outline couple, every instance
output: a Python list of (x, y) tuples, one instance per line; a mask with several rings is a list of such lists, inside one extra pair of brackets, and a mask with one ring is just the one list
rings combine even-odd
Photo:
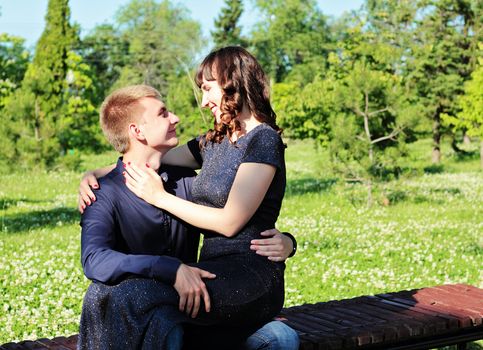
[[(86, 276), (93, 281), (84, 299), (78, 348), (150, 349), (209, 348), (234, 348), (241, 346), (247, 349), (272, 348), (297, 349), (298, 338), (295, 332), (279, 321), (271, 321), (284, 305), (284, 261), (294, 249), (296, 243), (291, 236), (272, 230), (279, 213), (285, 188), (284, 148), (269, 100), (268, 82), (259, 64), (251, 54), (239, 47), (226, 47), (213, 52), (205, 58), (198, 70), (196, 79), (203, 92), (203, 106), (210, 108), (215, 117), (215, 127), (203, 136), (167, 153), (177, 145), (176, 128), (179, 118), (167, 110), (155, 88), (139, 85), (118, 90), (106, 98), (101, 108), (101, 126), (110, 143), (123, 155), (115, 167), (100, 169), (92, 174), (98, 177), (103, 175), (98, 184), (92, 175), (86, 176), (81, 187), (82, 263)], [(205, 234), (198, 263), (196, 257), (200, 229)], [(197, 168), (202, 166), (198, 176), (186, 167)], [(92, 194), (87, 183), (100, 189)]]

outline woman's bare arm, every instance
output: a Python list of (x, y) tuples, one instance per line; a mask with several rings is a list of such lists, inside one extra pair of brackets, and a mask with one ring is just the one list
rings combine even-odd
[(138, 196), (148, 202), (160, 208), (168, 211), (183, 220), (202, 229), (214, 231), (228, 237), (236, 235), (244, 225), (248, 222), (260, 205), (271, 183), (276, 171), (275, 166), (259, 163), (242, 163), (238, 170), (226, 203), (223, 208), (213, 208), (197, 204), (181, 199), (166, 192), (160, 179), (156, 172), (150, 168), (145, 171), (134, 165), (128, 166), (127, 186)]

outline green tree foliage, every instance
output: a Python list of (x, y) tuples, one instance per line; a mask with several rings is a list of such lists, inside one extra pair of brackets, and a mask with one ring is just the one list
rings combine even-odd
[(21, 88), (28, 94), (34, 94), (33, 104), (26, 116), (33, 132), (26, 143), (25, 147), (21, 147), (23, 154), (32, 152), (38, 159), (33, 158), (40, 163), (44, 162), (48, 166), (53, 165), (54, 161), (62, 152), (56, 133), (58, 125), (62, 117), (62, 108), (64, 93), (65, 81), (68, 69), (67, 62), (68, 53), (74, 44), (77, 38), (75, 30), (70, 24), (70, 12), (68, 0), (49, 0), (46, 18), (46, 26), (36, 46), (35, 54), (32, 63), (28, 68)]
[(231, 45), (247, 46), (246, 39), (242, 38), (241, 33), (241, 28), (239, 24), (239, 20), (243, 12), (243, 0), (225, 0), (225, 5), (221, 10), (221, 12), (214, 23), (215, 29), (211, 33), (215, 46), (220, 47)]
[(128, 56), (119, 78), (116, 83), (116, 87), (137, 83), (144, 83), (149, 84), (159, 89), (163, 96), (167, 95), (169, 87), (168, 83), (172, 74), (176, 75), (184, 71), (185, 67), (194, 67), (196, 57), (203, 44), (200, 25), (188, 17), (187, 11), (184, 7), (175, 5), (167, 0), (158, 3), (153, 0), (133, 0), (120, 9), (116, 18), (122, 36), (129, 45)]
[[(50, 0), (48, 6), (46, 17), (46, 26), (38, 43), (33, 61), (28, 67), (20, 89), (15, 92), (15, 97), (6, 109), (13, 124), (21, 124), (22, 128), (12, 135), (16, 146), (16, 150), (21, 159), (33, 163), (52, 165), (61, 152), (60, 145), (56, 137), (56, 128), (61, 116), (60, 112), (63, 100), (63, 91), (67, 69), (67, 53), (75, 41), (76, 33), (69, 23), (70, 12), (67, 0)], [(16, 112), (16, 103), (21, 104), (22, 114)]]
[(400, 83), (400, 77), (378, 69), (364, 60), (360, 60), (349, 63), (350, 67), (345, 77), (334, 84), (333, 93), (336, 97), (332, 99), (340, 108), (338, 113), (332, 113), (330, 132), (331, 137), (329, 147), (334, 167), (348, 179), (364, 182), (368, 189), (368, 204), (372, 205), (372, 185), (373, 181), (397, 175), (399, 171), (398, 160), (402, 152), (401, 147), (404, 140), (401, 134), (404, 129), (408, 127), (406, 123), (407, 107), (404, 102), (404, 93)]
[(471, 74), (471, 79), (465, 83), (464, 94), (459, 99), (459, 106), (461, 109), (457, 116), (451, 116), (446, 114), (442, 114), (443, 122), (457, 130), (465, 130), (469, 136), (480, 138), (480, 164), (483, 169), (483, 88), (483, 65), (480, 63), (476, 70)]
[(469, 77), (474, 66), (470, 63), (475, 60), (474, 53), (475, 34), (480, 33), (481, 23), (481, 17), (476, 14), (481, 13), (482, 7), (481, 2), (473, 2), (469, 0), (425, 0), (418, 2), (417, 25), (412, 42), (408, 69), (409, 77), (413, 82), (418, 94), (418, 103), (422, 111), (432, 122), (433, 151), (432, 156), (433, 163), (439, 163), (441, 158), (441, 137), (446, 131), (441, 122), (442, 114), (457, 115), (458, 110), (457, 97), (463, 93), (463, 84)]
[(74, 150), (98, 150), (108, 146), (105, 139), (99, 131), (98, 113), (93, 101), (96, 101), (96, 97), (99, 93), (95, 85), (91, 67), (83, 61), (82, 57), (71, 50), (68, 54), (67, 63), (68, 70), (66, 77), (66, 86), (64, 90), (62, 114), (63, 116), (58, 124), (56, 135), (62, 148), (69, 151), (71, 155)]
[(283, 83), (274, 84), (274, 104), (280, 117), (280, 123), (291, 137), (316, 139), (324, 146), (329, 147), (335, 170), (343, 175), (346, 179), (364, 182), (368, 187), (368, 203), (372, 203), (372, 182), (377, 179), (390, 177), (398, 174), (400, 170), (397, 161), (404, 151), (404, 143), (415, 123), (414, 110), (409, 103), (410, 94), (406, 88), (400, 61), (404, 53), (400, 45), (402, 38), (398, 37), (388, 41), (388, 29), (379, 25), (369, 11), (345, 19), (346, 23), (336, 23), (339, 29), (343, 28), (338, 34), (338, 48), (328, 55), (327, 68), (312, 72), (315, 78), (304, 86), (288, 79)]
[[(24, 46), (24, 39), (16, 36), (9, 35), (5, 33), (0, 33), (0, 89), (2, 89), (0, 93), (0, 99), (8, 93), (4, 89), (15, 89), (22, 82), (29, 61), (30, 55)], [(2, 104), (0, 101), (0, 108)]]
[(257, 0), (256, 5), (261, 14), (261, 19), (256, 26), (251, 38), (254, 53), (274, 82), (282, 82), (290, 74), (291, 79), (304, 83), (310, 82), (313, 78), (314, 71), (318, 71), (325, 66), (326, 60), (331, 44), (330, 33), (326, 22), (326, 18), (317, 7), (315, 0)]
[(122, 68), (126, 65), (129, 60), (129, 44), (126, 37), (121, 35), (120, 31), (111, 24), (102, 24), (95, 27), (87, 36), (82, 39), (77, 51), (82, 57), (84, 62), (90, 66), (94, 84), (97, 92), (95, 96), (95, 106), (99, 106), (107, 94), (112, 90), (114, 85), (120, 76)]
[[(92, 126), (96, 124), (95, 109), (91, 101), (95, 99), (95, 90), (90, 73), (90, 68), (71, 50), (78, 45), (77, 29), (69, 24), (70, 11), (67, 0), (50, 0), (48, 4), (45, 29), (37, 45), (33, 61), (29, 64), (21, 85), (8, 99), (3, 112), (4, 116), (8, 123), (1, 132), (6, 136), (6, 145), (5, 162), (13, 158), (23, 166), (44, 165), (50, 167), (66, 161), (66, 157), (72, 159), (75, 148), (98, 148), (100, 144), (96, 132), (92, 133)], [(79, 154), (74, 157), (78, 160), (71, 164), (78, 164)]]
[[(115, 26), (98, 27), (90, 38), (90, 57), (95, 61), (100, 61), (95, 67), (96, 71), (100, 73), (111, 82), (105, 85), (104, 95), (115, 88), (127, 85), (145, 83), (151, 85), (160, 91), (169, 108), (182, 118), (178, 130), (190, 137), (198, 135), (200, 131), (206, 128), (200, 114), (195, 92), (199, 89), (193, 86), (193, 71), (196, 65), (199, 53), (204, 43), (199, 23), (190, 19), (186, 8), (173, 4), (167, 0), (158, 3), (152, 0), (132, 0), (118, 11)], [(110, 46), (110, 50), (105, 50), (106, 46)], [(102, 36), (95, 35), (100, 32)]]

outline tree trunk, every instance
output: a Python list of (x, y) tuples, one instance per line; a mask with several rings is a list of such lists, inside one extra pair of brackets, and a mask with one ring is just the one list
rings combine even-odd
[(435, 164), (439, 164), (441, 160), (441, 152), (440, 148), (441, 136), (441, 123), (439, 107), (438, 107), (433, 118), (433, 142), (432, 159), (432, 163)]
[(464, 132), (463, 137), (463, 144), (465, 145), (469, 145), (471, 144), (471, 140), (469, 136), (468, 136), (466, 132)]
[(372, 180), (370, 179), (368, 179), (366, 185), (367, 183), (367, 206), (370, 207), (371, 207), (373, 202), (372, 191)]

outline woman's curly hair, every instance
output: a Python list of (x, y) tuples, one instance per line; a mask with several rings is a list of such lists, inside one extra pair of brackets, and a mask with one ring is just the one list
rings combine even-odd
[(216, 80), (222, 89), (223, 95), (220, 108), (221, 113), (221, 123), (214, 122), (214, 129), (208, 130), (205, 141), (220, 143), (226, 135), (230, 139), (233, 133), (240, 130), (240, 123), (236, 118), (245, 104), (258, 121), (268, 124), (279, 133), (283, 131), (276, 125), (276, 115), (270, 104), (270, 91), (268, 79), (255, 57), (242, 47), (236, 46), (227, 46), (211, 52), (200, 65), (196, 74), (196, 83), (200, 88), (204, 78), (209, 81)]

